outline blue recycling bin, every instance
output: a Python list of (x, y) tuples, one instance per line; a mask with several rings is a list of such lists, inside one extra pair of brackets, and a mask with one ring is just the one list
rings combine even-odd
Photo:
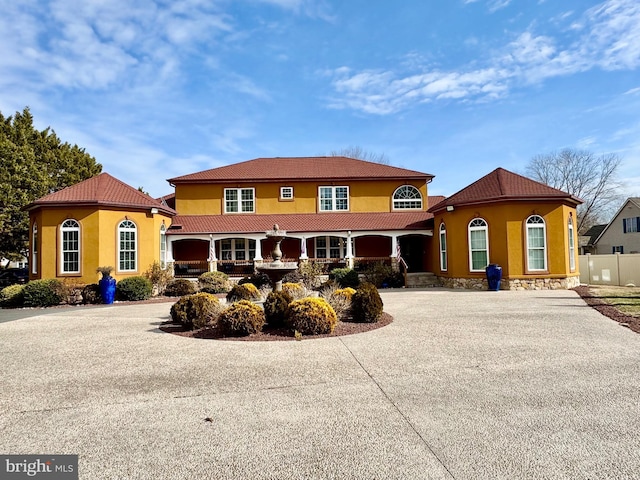
[(486, 267), (486, 275), (488, 283), (488, 287), (490, 291), (499, 291), (501, 282), (502, 272), (502, 266), (495, 264), (491, 264)]

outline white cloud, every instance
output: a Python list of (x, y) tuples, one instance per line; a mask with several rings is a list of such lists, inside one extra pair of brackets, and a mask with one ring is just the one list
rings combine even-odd
[[(460, 101), (484, 101), (502, 97), (520, 84), (538, 83), (554, 77), (569, 75), (597, 68), (608, 70), (636, 70), (640, 65), (640, 4), (635, 0), (608, 0), (598, 6), (588, 10), (584, 13), (576, 30), (574, 40), (568, 44), (563, 44), (560, 38), (555, 38), (548, 35), (537, 35), (530, 31), (523, 32), (503, 48), (501, 53), (485, 60), (485, 67), (463, 67), (457, 71), (442, 71), (423, 68), (424, 72), (404, 74), (390, 70), (380, 71), (375, 70), (353, 71), (344, 66), (333, 71), (333, 85), (338, 95), (330, 100), (330, 108), (350, 108), (368, 113), (387, 114), (399, 111), (416, 102), (428, 102), (446, 99)], [(509, 2), (497, 1), (492, 4), (505, 6)]]

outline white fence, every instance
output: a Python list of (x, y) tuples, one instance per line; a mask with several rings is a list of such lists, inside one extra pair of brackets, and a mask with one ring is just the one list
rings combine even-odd
[(618, 254), (592, 255), (588, 254), (579, 256), (580, 281), (582, 284), (603, 285), (614, 285), (623, 286), (631, 284), (636, 286), (640, 286), (640, 254)]

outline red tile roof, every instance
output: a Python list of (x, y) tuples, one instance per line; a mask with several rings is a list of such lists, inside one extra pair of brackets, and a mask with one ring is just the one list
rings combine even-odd
[(27, 210), (31, 210), (45, 206), (96, 206), (141, 209), (157, 208), (161, 212), (173, 216), (178, 212), (158, 201), (106, 173), (102, 173), (98, 175), (56, 192), (46, 195), (23, 208)]
[(433, 218), (432, 214), (424, 211), (409, 212), (359, 213), (283, 214), (251, 215), (187, 215), (174, 217), (172, 224), (167, 233), (171, 234), (248, 233), (262, 233), (273, 228), (273, 224), (278, 224), (280, 228), (289, 232), (348, 231), (363, 231), (420, 230), (431, 229), (429, 221)]
[(512, 201), (531, 201), (554, 200), (575, 205), (582, 203), (580, 199), (562, 191), (501, 168), (497, 169), (439, 203), (429, 208), (429, 212), (435, 213), (443, 210), (448, 206), (460, 206)]
[(434, 175), (397, 167), (345, 157), (330, 156), (328, 157), (290, 157), (260, 158), (173, 178), (168, 180), (171, 184), (186, 183), (212, 183), (247, 180), (251, 182), (284, 181), (340, 180), (357, 179), (418, 179), (428, 181), (432, 179)]

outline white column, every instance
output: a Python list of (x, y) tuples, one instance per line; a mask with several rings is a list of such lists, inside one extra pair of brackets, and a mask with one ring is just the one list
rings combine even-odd
[(301, 245), (300, 249), (301, 253), (300, 258), (301, 259), (303, 260), (308, 259), (306, 244), (306, 237), (303, 236), (301, 239)]
[(262, 256), (261, 245), (261, 240), (262, 239), (258, 238), (254, 241), (256, 241), (255, 255), (254, 260), (258, 261), (262, 261), (263, 260)]
[(397, 235), (393, 235), (392, 237), (392, 241), (391, 252), (390, 257), (395, 258), (396, 258), (397, 254), (398, 239)]
[(348, 268), (353, 269), (354, 265), (353, 254), (352, 244), (351, 231), (348, 231), (347, 234), (346, 255), (345, 260), (346, 258), (346, 263)]
[(215, 245), (215, 241), (212, 234), (210, 234), (209, 237), (209, 254), (208, 261), (210, 262), (217, 261)]
[(166, 263), (170, 263), (174, 262), (173, 253), (173, 239), (171, 236), (165, 235), (167, 248), (166, 249)]

